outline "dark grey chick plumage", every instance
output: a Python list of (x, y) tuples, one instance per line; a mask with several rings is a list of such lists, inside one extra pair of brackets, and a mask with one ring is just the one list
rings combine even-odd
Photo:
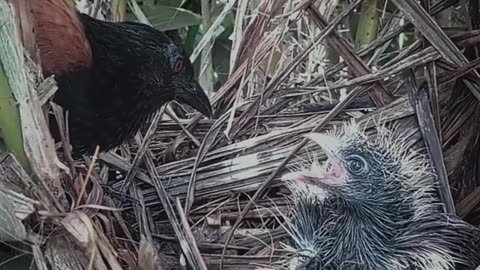
[(390, 130), (382, 127), (378, 128), (378, 137), (371, 141), (355, 123), (351, 123), (335, 134), (312, 134), (306, 135), (321, 147), (328, 156), (328, 161), (323, 164), (313, 163), (309, 168), (288, 174), (283, 177), (289, 184), (295, 204), (294, 215), (288, 227), (294, 243), (292, 247), (300, 255), (292, 262), (291, 268), (304, 269), (341, 270), (423, 270), (474, 269), (480, 264), (480, 230), (454, 216), (444, 213), (435, 192), (434, 183), (434, 175), (426, 159), (419, 152), (411, 151), (405, 138), (393, 136)]

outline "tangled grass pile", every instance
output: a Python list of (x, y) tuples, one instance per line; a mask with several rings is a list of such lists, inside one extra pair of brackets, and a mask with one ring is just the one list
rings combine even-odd
[[(215, 115), (214, 119), (202, 119), (201, 115), (178, 116), (170, 107), (158, 113), (152, 120), (152, 124), (127, 145), (113, 152), (99, 154), (76, 163), (64, 153), (55, 153), (51, 139), (46, 134), (44, 140), (27, 139), (47, 132), (44, 120), (29, 122), (37, 133), (24, 135), (32, 166), (27, 174), (6, 151), (2, 150), (0, 183), (9, 207), (3, 207), (11, 220), (7, 234), (20, 241), (8, 245), (16, 254), (33, 256), (33, 264), (39, 269), (183, 269), (188, 265), (194, 269), (283, 269), (279, 262), (292, 253), (284, 247), (289, 240), (284, 225), (291, 213), (291, 204), (285, 197), (289, 191), (280, 180), (282, 175), (307, 160), (325, 158), (321, 151), (301, 136), (306, 133), (329, 130), (352, 118), (365, 127), (369, 135), (375, 136), (375, 124), (397, 125), (416, 147), (424, 147), (438, 176), (440, 196), (447, 212), (455, 213), (472, 224), (479, 224), (478, 197), (479, 109), (480, 91), (477, 54), (480, 41), (480, 21), (476, 1), (426, 1), (423, 7), (416, 0), (362, 1), (259, 0), (255, 1), (228, 1), (220, 14), (235, 12), (235, 29), (231, 44), (228, 79), (211, 97)], [(31, 94), (36, 88), (49, 93), (51, 78), (43, 79), (27, 57), (25, 61), (18, 41), (8, 48), (17, 48), (17, 71)], [(218, 24), (215, 20), (192, 54), (192, 61), (201, 53), (210, 50)], [(32, 109), (27, 102), (18, 102), (23, 120), (33, 116), (27, 112), (38, 112), (46, 99), (40, 95)], [(0, 0), (2, 12), (15, 14), (12, 1)], [(11, 30), (17, 29), (12, 18)]]

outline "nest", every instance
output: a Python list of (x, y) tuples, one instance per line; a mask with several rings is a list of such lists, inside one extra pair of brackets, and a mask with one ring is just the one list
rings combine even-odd
[[(472, 18), (453, 1), (439, 1), (434, 5), (421, 8), (415, 0), (392, 1), (382, 14), (378, 34), (367, 43), (352, 45), (352, 36), (346, 31), (349, 19), (358, 19), (359, 10), (368, 8), (361, 0), (352, 3), (263, 0), (247, 14), (237, 10), (243, 24), (241, 35), (233, 40), (237, 49), (228, 79), (211, 98), (215, 113), (214, 119), (208, 120), (199, 115), (180, 118), (170, 109), (163, 110), (153, 117), (151, 125), (137, 135), (129, 144), (109, 153), (100, 153), (75, 164), (67, 152), (57, 151), (61, 164), (54, 158), (33, 165), (47, 164), (44, 173), (33, 178), (24, 172), (13, 157), (3, 150), (1, 166), (5, 172), (0, 178), (2, 189), (11, 192), (9, 199), (16, 196), (15, 217), (24, 221), (23, 248), (33, 255), (37, 268), (49, 265), (53, 269), (183, 269), (258, 269), (287, 269), (286, 260), (293, 253), (284, 246), (290, 240), (283, 226), (290, 216), (291, 204), (287, 190), (279, 179), (289, 169), (314, 158), (323, 159), (323, 153), (303, 139), (303, 134), (328, 130), (352, 118), (366, 126), (371, 136), (375, 136), (375, 124), (398, 125), (420, 147), (425, 148), (439, 177), (439, 192), (446, 209), (474, 224), (478, 224), (478, 128), (479, 91), (476, 54), (476, 47), (480, 41), (480, 32), (465, 27)], [(457, 19), (456, 26), (433, 22), (437, 14)]]

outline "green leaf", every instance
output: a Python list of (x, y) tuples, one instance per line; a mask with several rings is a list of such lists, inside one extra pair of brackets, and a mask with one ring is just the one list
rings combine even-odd
[(17, 218), (15, 214), (14, 207), (7, 196), (2, 192), (0, 192), (0, 241), (20, 241), (26, 239), (26, 231), (24, 226), (21, 221)]
[(146, 16), (152, 25), (157, 29), (161, 31), (171, 30), (201, 24), (201, 16), (188, 10), (181, 8), (169, 6), (161, 5), (157, 5), (154, 7), (144, 7), (143, 10)]
[(362, 3), (362, 15), (359, 19), (359, 23), (356, 34), (355, 44), (357, 48), (359, 48), (364, 45), (366, 45), (374, 41), (377, 37), (379, 25), (380, 15), (380, 11), (384, 3), (384, 0), (368, 0)]
[(199, 25), (194, 25), (196, 26), (192, 26), (188, 27), (188, 30), (187, 35), (184, 42), (185, 49), (188, 55), (189, 55), (192, 53), (196, 43), (196, 37), (198, 36), (199, 32)]
[(2, 63), (0, 63), (0, 131), (8, 149), (12, 153), (23, 168), (28, 172), (30, 171), (29, 161), (24, 151), (22, 131), (20, 117), (16, 102), (10, 90), (8, 80), (4, 71)]

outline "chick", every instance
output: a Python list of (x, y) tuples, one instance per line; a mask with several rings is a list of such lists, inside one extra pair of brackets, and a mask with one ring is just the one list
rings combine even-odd
[(378, 136), (371, 141), (358, 124), (353, 122), (347, 124), (338, 131), (326, 134), (312, 133), (305, 136), (320, 146), (327, 157), (327, 161), (322, 164), (315, 161), (304, 169), (284, 175), (283, 179), (291, 191), (295, 206), (293, 216), (287, 228), (292, 238), (292, 248), (298, 253), (296, 269), (349, 270), (426, 270), (475, 269), (480, 263), (480, 230), (456, 217), (443, 212), (436, 191), (434, 174), (427, 159), (421, 153), (411, 150), (406, 137), (393, 135), (396, 133), (384, 127), (378, 127)]

